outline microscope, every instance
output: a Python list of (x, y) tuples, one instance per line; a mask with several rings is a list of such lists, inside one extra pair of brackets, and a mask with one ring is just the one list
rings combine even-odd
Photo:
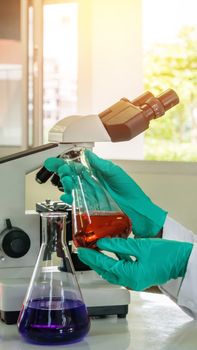
[[(41, 240), (40, 217), (39, 213), (43, 211), (55, 211), (62, 210), (67, 212), (67, 241), (82, 294), (90, 316), (101, 317), (115, 314), (119, 317), (126, 317), (130, 300), (130, 292), (125, 288), (110, 284), (91, 270), (78, 259), (76, 254), (72, 249), (72, 230), (71, 207), (62, 202), (53, 202), (44, 198), (43, 202), (35, 204), (35, 210), (25, 210), (25, 176), (35, 170), (41, 168), (37, 175), (37, 181), (41, 183), (46, 181), (52, 176), (54, 181), (55, 174), (50, 174), (41, 166), (48, 157), (59, 157), (76, 146), (92, 149), (95, 142), (115, 142), (126, 141), (131, 139), (147, 129), (151, 120), (163, 116), (167, 110), (178, 104), (179, 98), (173, 90), (169, 89), (156, 97), (150, 92), (146, 92), (130, 102), (125, 97), (98, 115), (74, 116), (69, 116), (59, 121), (49, 132), (49, 139), (50, 143), (8, 156), (0, 158), (0, 209), (0, 319), (7, 324), (12, 324), (16, 323), (37, 258), (40, 248)], [(56, 182), (58, 187), (58, 178)]]

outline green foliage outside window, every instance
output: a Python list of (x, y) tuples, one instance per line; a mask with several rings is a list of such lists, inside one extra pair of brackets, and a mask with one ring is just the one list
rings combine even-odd
[(176, 43), (170, 44), (155, 45), (146, 55), (145, 62), (145, 82), (144, 80), (145, 89), (151, 91), (156, 95), (169, 88), (173, 88), (179, 96), (180, 100), (180, 104), (176, 106), (171, 110), (167, 112), (165, 116), (155, 121), (151, 122), (150, 127), (145, 133), (145, 159), (164, 160), (197, 161), (197, 29), (193, 27), (185, 27), (180, 32)]

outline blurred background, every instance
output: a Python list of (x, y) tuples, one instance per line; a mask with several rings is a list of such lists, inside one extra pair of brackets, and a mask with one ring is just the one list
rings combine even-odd
[(123, 142), (117, 145), (101, 143), (95, 145), (95, 151), (105, 158), (178, 161), (197, 161), (197, 17), (197, 0), (25, 0), (0, 0), (0, 156), (6, 155), (47, 143), (48, 130), (59, 120), (69, 115), (99, 113), (124, 96), (131, 99), (147, 90), (157, 94), (168, 88), (174, 88), (180, 97), (181, 103), (162, 118), (151, 124), (151, 128), (143, 134), (128, 142)]

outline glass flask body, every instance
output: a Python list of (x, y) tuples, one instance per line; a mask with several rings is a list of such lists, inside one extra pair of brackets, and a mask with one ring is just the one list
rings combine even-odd
[(42, 231), (43, 241), (23, 306), (18, 319), (18, 329), (20, 334), (29, 342), (41, 344), (61, 344), (72, 343), (81, 340), (88, 333), (90, 326), (90, 322), (85, 304), (84, 303), (66, 243), (66, 213), (61, 212), (54, 212), (50, 213), (41, 213), (42, 223)]
[(73, 187), (72, 192), (73, 203), (72, 206), (72, 229), (73, 241), (76, 247), (81, 247), (96, 248), (96, 242), (99, 238), (108, 237), (122, 237), (127, 238), (131, 232), (131, 222), (127, 215), (123, 213), (115, 201), (111, 197), (99, 180), (93, 173), (92, 170), (85, 157), (85, 150), (76, 148), (66, 154), (64, 158), (71, 170), (72, 182)]

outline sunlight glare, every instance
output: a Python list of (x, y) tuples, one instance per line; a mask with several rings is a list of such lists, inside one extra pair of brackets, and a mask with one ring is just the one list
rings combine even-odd
[(177, 39), (177, 35), (180, 30), (182, 26), (197, 26), (197, 1), (195, 0), (142, 0), (143, 16), (143, 41), (145, 50), (149, 49), (154, 43), (166, 43), (175, 42)]

